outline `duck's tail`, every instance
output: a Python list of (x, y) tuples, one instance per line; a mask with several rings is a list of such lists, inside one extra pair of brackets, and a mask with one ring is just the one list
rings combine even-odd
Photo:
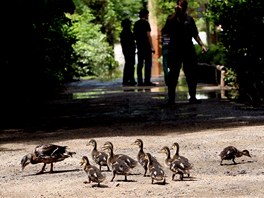
[(76, 152), (67, 152), (68, 155), (72, 157), (72, 155), (76, 154)]

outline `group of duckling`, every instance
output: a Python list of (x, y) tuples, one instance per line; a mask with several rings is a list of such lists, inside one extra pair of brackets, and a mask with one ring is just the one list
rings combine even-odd
[[(143, 146), (143, 142), (141, 139), (137, 139), (133, 144), (138, 146), (139, 150), (137, 156), (137, 160), (125, 154), (114, 154), (114, 147), (112, 142), (108, 141), (104, 143), (102, 152), (98, 150), (96, 140), (92, 139), (88, 142), (87, 146), (92, 146), (91, 157), (95, 164), (100, 167), (91, 164), (87, 156), (82, 157), (80, 164), (87, 175), (88, 179), (85, 183), (96, 182), (98, 187), (106, 179), (106, 175), (102, 173), (102, 168), (106, 166), (106, 171), (112, 171), (112, 177), (110, 181), (112, 182), (117, 175), (124, 175), (124, 181), (127, 181), (127, 177), (130, 173), (132, 169), (136, 167), (138, 163), (143, 167), (144, 171), (143, 177), (146, 177), (148, 172), (151, 179), (151, 183), (157, 182), (162, 184), (166, 184), (166, 175), (162, 165), (158, 162), (156, 158), (149, 153), (144, 151)], [(25, 155), (21, 160), (22, 170), (30, 163), (33, 164), (44, 163), (42, 170), (36, 174), (40, 174), (44, 172), (46, 164), (50, 164), (50, 173), (53, 173), (53, 163), (61, 161), (77, 153), (67, 151), (67, 146), (62, 146), (51, 144), (44, 144), (36, 147), (33, 153)], [(158, 152), (166, 155), (164, 163), (167, 168), (172, 172), (172, 180), (174, 180), (176, 174), (180, 174), (180, 180), (182, 180), (186, 177), (190, 177), (190, 171), (193, 167), (187, 158), (179, 154), (179, 145), (176, 141), (171, 147), (165, 146)], [(251, 157), (248, 150), (241, 151), (232, 146), (227, 146), (220, 154), (221, 160), (219, 165), (223, 165), (223, 160), (232, 160), (236, 165), (235, 158), (245, 155)], [(170, 150), (175, 149), (175, 154), (171, 157)]]

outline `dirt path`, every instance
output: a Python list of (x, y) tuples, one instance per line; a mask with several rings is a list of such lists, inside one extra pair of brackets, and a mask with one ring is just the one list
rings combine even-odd
[[(1, 186), (0, 197), (28, 197), (121, 197), (221, 197), (262, 197), (264, 193), (263, 187), (264, 183), (263, 155), (264, 141), (264, 126), (249, 126), (220, 129), (222, 128), (199, 131), (199, 127), (191, 133), (173, 131), (167, 132), (163, 125), (159, 130), (163, 132), (154, 134), (147, 128), (142, 127), (141, 131), (138, 130), (139, 125), (125, 129), (120, 124), (120, 128), (116, 127), (94, 127), (75, 130), (64, 130), (47, 132), (45, 135), (40, 131), (34, 133), (26, 134), (27, 138), (23, 137), (22, 132), (12, 133), (5, 133), (6, 141), (1, 143), (0, 152), (1, 152), (0, 161)], [(132, 144), (137, 138), (141, 138), (144, 142), (144, 150), (152, 154), (163, 164), (165, 157), (163, 154), (157, 153), (162, 146), (171, 146), (174, 141), (180, 144), (180, 154), (189, 158), (194, 167), (191, 173), (191, 178), (187, 178), (182, 181), (176, 176), (176, 181), (171, 181), (172, 174), (168, 168), (164, 166), (164, 170), (167, 174), (166, 185), (152, 184), (150, 177), (143, 177), (143, 168), (139, 165), (131, 171), (131, 175), (128, 176), (129, 182), (123, 182), (124, 176), (117, 176), (113, 182), (109, 182), (112, 176), (112, 172), (104, 172), (108, 178), (102, 184), (102, 188), (92, 187), (96, 184), (84, 184), (83, 182), (88, 179), (79, 166), (80, 158), (85, 154), (91, 160), (90, 152), (92, 148), (86, 146), (90, 138), (95, 138), (100, 149), (104, 142), (108, 141), (112, 141), (115, 147), (115, 153), (124, 153), (136, 159), (138, 148)], [(19, 163), (23, 155), (32, 151), (35, 145), (46, 142), (70, 146), (69, 150), (78, 152), (75, 156), (64, 161), (56, 163), (54, 169), (56, 173), (37, 175), (35, 173), (41, 169), (42, 164), (32, 165), (28, 165), (22, 173)], [(218, 155), (222, 148), (229, 145), (233, 145), (240, 149), (248, 149), (253, 158), (242, 157), (237, 159), (238, 165), (230, 165), (220, 166)], [(21, 141), (12, 139), (18, 139), (22, 135)]]
[[(166, 91), (161, 82), (158, 86), (154, 88), (121, 87), (121, 82), (104, 83), (89, 81), (74, 82), (69, 88), (65, 96), (60, 99), (33, 110), (26, 110), (31, 116), (24, 115), (19, 117), (20, 122), (2, 130), (0, 134), (0, 183), (1, 187), (0, 198), (21, 197), (46, 197), (121, 197), (214, 197), (262, 197), (264, 193), (264, 157), (264, 125), (264, 108), (251, 108), (223, 99), (204, 99), (201, 105), (188, 105), (185, 100), (178, 99), (176, 107), (167, 107), (165, 103)], [(138, 148), (132, 144), (138, 137), (144, 141), (144, 150), (151, 153), (163, 164), (165, 156), (157, 152), (164, 146), (170, 146), (175, 142), (180, 143), (180, 154), (188, 157), (194, 167), (190, 179), (171, 181), (172, 174), (168, 168), (163, 166), (167, 176), (165, 185), (151, 184), (151, 179), (143, 176), (143, 169), (139, 166), (132, 170), (128, 178), (130, 182), (123, 182), (123, 176), (117, 176), (114, 182), (110, 182), (112, 172), (104, 172), (107, 177), (100, 188), (91, 186), (95, 185), (82, 183), (88, 179), (78, 164), (83, 155), (88, 156), (92, 163), (90, 152), (91, 148), (86, 145), (91, 138), (97, 139), (99, 150), (105, 141), (113, 141), (116, 153), (124, 153), (136, 159)], [(68, 146), (70, 151), (76, 151), (76, 155), (61, 162), (56, 163), (54, 167), (55, 173), (49, 174), (35, 175), (41, 168), (43, 164), (29, 165), (21, 172), (20, 160), (26, 154), (33, 151), (34, 147), (42, 143), (54, 143)], [(220, 166), (219, 152), (227, 145), (233, 145), (240, 149), (248, 149), (253, 158), (243, 157), (237, 159), (238, 165), (230, 165)], [(202, 88), (198, 88), (200, 93)]]

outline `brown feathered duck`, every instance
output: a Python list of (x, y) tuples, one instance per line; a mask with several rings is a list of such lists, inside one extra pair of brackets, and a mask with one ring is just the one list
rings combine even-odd
[(68, 152), (67, 150), (67, 146), (63, 146), (52, 144), (43, 144), (35, 147), (35, 149), (33, 153), (30, 153), (24, 156), (21, 161), (22, 171), (28, 164), (32, 163), (31, 164), (45, 163), (44, 164), (41, 170), (36, 174), (39, 174), (44, 173), (46, 164), (50, 164), (50, 173), (54, 172), (53, 171), (53, 163), (57, 162), (62, 161), (69, 157), (72, 157), (73, 154), (77, 154), (74, 152)]
[(238, 164), (235, 162), (235, 158), (236, 158), (240, 157), (244, 155), (250, 157), (252, 156), (250, 155), (248, 150), (245, 150), (241, 151), (236, 148), (233, 146), (229, 146), (225, 148), (224, 148), (219, 155), (221, 158), (220, 165), (224, 165), (222, 164), (223, 160), (232, 160), (234, 164)]
[(185, 162), (178, 159), (175, 159), (175, 160), (171, 162), (170, 169), (171, 170), (173, 174), (172, 175), (172, 180), (174, 180), (175, 175), (178, 174), (180, 175), (180, 180), (183, 180), (184, 176), (184, 174), (190, 175), (189, 174), (191, 168), (190, 166), (186, 166)]
[(102, 174), (101, 170), (100, 170), (95, 166), (91, 165), (89, 162), (89, 160), (87, 156), (83, 156), (80, 162), (80, 164), (83, 168), (83, 169), (87, 175), (88, 177), (88, 182), (83, 182), (85, 183), (89, 183), (93, 182), (97, 183), (97, 186), (100, 187), (100, 183), (101, 183), (105, 180), (106, 176)]
[(171, 148), (171, 149), (175, 149), (175, 153), (172, 158), (172, 160), (178, 159), (179, 160), (183, 163), (186, 168), (187, 173), (186, 173), (189, 178), (190, 174), (188, 170), (192, 169), (192, 165), (189, 160), (189, 159), (184, 156), (180, 155), (179, 152), (180, 148), (179, 150), (179, 144), (176, 142), (174, 142)]
[(125, 161), (119, 158), (122, 155), (115, 155), (113, 152), (113, 147), (111, 145), (107, 145), (107, 144), (103, 146), (104, 150), (108, 153), (108, 158), (107, 162), (109, 167), (111, 167), (113, 175), (110, 181), (112, 182), (114, 179), (116, 175), (123, 175), (125, 176), (124, 181), (127, 181), (127, 177), (129, 174), (131, 169)]
[[(134, 143), (132, 144), (134, 145), (138, 145), (139, 149), (137, 156), (137, 160), (139, 163), (144, 169), (144, 177), (145, 177), (148, 170), (147, 163), (148, 165), (148, 161), (145, 157), (145, 153), (143, 149), (143, 141), (140, 139), (136, 139)], [(152, 155), (151, 158), (152, 156), (152, 161), (155, 161), (153, 162), (158, 163), (156, 159), (156, 157), (155, 159)]]
[(93, 145), (93, 148), (91, 152), (91, 154), (92, 158), (97, 165), (99, 165), (100, 172), (102, 170), (102, 166), (106, 166), (107, 167), (107, 171), (110, 171), (109, 167), (107, 163), (107, 159), (108, 157), (107, 153), (106, 153), (102, 151), (98, 151), (97, 147), (97, 143), (96, 140), (92, 139), (88, 142), (87, 146), (91, 145), (92, 147)]
[(162, 184), (166, 184), (166, 177), (165, 173), (159, 164), (152, 161), (152, 157), (150, 153), (146, 153), (145, 155), (145, 159), (149, 160), (148, 161), (148, 162), (147, 166), (150, 173), (151, 181), (152, 184), (154, 184), (154, 181), (161, 182)]
[(158, 152), (160, 153), (164, 153), (166, 156), (165, 160), (165, 164), (168, 168), (169, 166), (170, 168), (171, 162), (174, 160), (171, 158), (170, 151), (169, 147), (166, 146), (162, 147), (162, 149)]
[[(137, 166), (138, 162), (131, 157), (125, 154), (114, 154), (113, 158), (117, 159), (115, 158), (117, 158), (124, 161), (126, 163), (127, 163), (128, 166), (132, 169)], [(106, 147), (112, 148), (112, 151), (114, 151), (114, 147), (112, 142), (108, 141), (106, 142), (105, 142), (103, 147), (105, 148)]]

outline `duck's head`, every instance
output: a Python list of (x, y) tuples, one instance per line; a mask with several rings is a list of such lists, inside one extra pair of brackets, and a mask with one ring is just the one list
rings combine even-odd
[(140, 139), (136, 139), (134, 143), (133, 144), (133, 145), (137, 145), (141, 147), (142, 145), (143, 147), (143, 141)]
[(88, 157), (87, 156), (83, 156), (80, 162), (80, 166), (83, 166), (83, 164), (88, 164), (89, 162)]
[(244, 150), (242, 151), (243, 155), (250, 157), (252, 156), (250, 155), (248, 150)]
[(93, 139), (92, 139), (86, 144), (86, 146), (93, 145), (91, 146), (96, 146), (96, 141)]
[(21, 160), (22, 171), (23, 171), (25, 167), (29, 164), (30, 164), (30, 159), (31, 161), (32, 155), (30, 154), (28, 154), (24, 156)]
[(111, 147), (113, 150), (113, 146), (112, 142), (108, 141), (106, 142), (105, 142), (103, 147)]
[(166, 146), (165, 146), (158, 152), (161, 153), (169, 154), (170, 152), (169, 148)]
[(110, 153), (114, 150), (113, 149), (111, 145), (104, 144), (102, 147), (102, 149), (108, 153)]
[(174, 149), (172, 150), (177, 149), (179, 148), (179, 144), (176, 142), (175, 141), (171, 147), (171, 149)]

